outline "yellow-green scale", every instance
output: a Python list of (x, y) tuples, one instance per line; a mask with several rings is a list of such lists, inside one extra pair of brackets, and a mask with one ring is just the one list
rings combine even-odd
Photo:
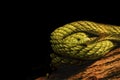
[[(93, 22), (89, 21), (75, 21), (77, 22), (72, 22), (64, 25), (54, 30), (51, 34), (51, 38), (50, 42), (54, 52), (54, 53), (50, 55), (53, 55), (55, 53), (55, 57), (51, 56), (52, 60), (52, 64), (56, 65), (57, 64), (63, 63), (67, 63), (71, 64), (72, 62), (73, 61), (77, 59), (88, 60), (93, 60), (101, 58), (103, 56), (110, 51), (116, 46), (117, 46), (116, 41), (120, 43), (120, 26), (111, 25), (98, 23)], [(78, 61), (80, 60), (76, 60)], [(59, 55), (56, 55), (57, 54)]]

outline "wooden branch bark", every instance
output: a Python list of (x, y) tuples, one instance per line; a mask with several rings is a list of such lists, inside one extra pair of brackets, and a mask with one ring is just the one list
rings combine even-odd
[(62, 65), (55, 71), (51, 74), (48, 80), (120, 80), (120, 48), (116, 49), (112, 51), (105, 55), (106, 56), (96, 61), (83, 61), (85, 62), (81, 65), (67, 65), (69, 64), (65, 65), (67, 64)]

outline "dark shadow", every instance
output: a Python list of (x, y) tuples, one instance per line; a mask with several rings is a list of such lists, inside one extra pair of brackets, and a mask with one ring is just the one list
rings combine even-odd
[(82, 64), (80, 65), (74, 65), (64, 64), (59, 67), (56, 71), (53, 71), (51, 75), (49, 80), (53, 80), (66, 79), (71, 76), (84, 71), (87, 67), (94, 63), (96, 61), (87, 61)]

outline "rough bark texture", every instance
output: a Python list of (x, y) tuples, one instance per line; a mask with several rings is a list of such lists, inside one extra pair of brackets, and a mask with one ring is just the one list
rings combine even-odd
[(48, 80), (120, 80), (120, 48), (116, 49), (112, 51), (105, 55), (106, 56), (98, 60), (94, 61), (84, 61), (82, 65), (70, 65), (66, 64), (62, 65), (55, 71), (53, 71), (53, 72), (50, 76)]

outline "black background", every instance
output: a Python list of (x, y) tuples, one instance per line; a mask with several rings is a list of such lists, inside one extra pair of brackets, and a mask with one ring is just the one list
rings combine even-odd
[[(4, 45), (8, 47), (8, 49), (3, 50), (5, 51), (9, 51), (4, 53), (5, 57), (1, 60), (4, 61), (5, 68), (9, 71), (3, 71), (8, 74), (15, 73), (14, 75), (11, 76), (16, 77), (15, 75), (20, 75), (19, 78), (24, 74), (25, 77), (30, 77), (36, 78), (41, 76), (45, 76), (46, 72), (51, 72), (49, 65), (51, 60), (49, 56), (52, 51), (49, 40), (50, 40), (50, 33), (57, 28), (67, 23), (74, 22), (72, 21), (86, 20), (93, 21), (110, 24), (116, 25), (120, 25), (119, 6), (120, 5), (114, 5), (109, 3), (101, 2), (101, 3), (97, 1), (97, 3), (91, 2), (94, 4), (89, 3), (88, 1), (83, 4), (81, 0), (80, 2), (72, 1), (71, 3), (67, 3), (71, 1), (69, 0), (66, 4), (66, 2), (59, 3), (61, 2), (57, 1), (54, 3), (56, 1), (50, 1), (50, 3), (46, 1), (44, 2), (46, 3), (38, 2), (38, 4), (29, 1), (25, 2), (21, 2), (10, 4), (10, 2), (8, 6), (1, 6), (4, 8), (6, 7), (3, 12), (4, 15), (0, 15), (4, 18), (1, 20), (6, 22), (4, 23), (3, 23), (5, 30), (2, 34), (8, 34), (4, 37), (7, 38)], [(92, 5), (95, 4), (97, 5)]]
[(100, 14), (94, 13), (95, 14), (89, 13), (88, 13), (81, 11), (74, 13), (72, 13), (70, 14), (71, 11), (66, 12), (62, 11), (64, 12), (58, 11), (60, 12), (54, 11), (55, 12), (50, 11), (46, 12), (41, 11), (41, 12), (34, 10), (36, 11), (34, 11), (30, 13), (26, 12), (28, 13), (23, 14), (24, 17), (21, 22), (24, 25), (22, 29), (23, 33), (22, 35), (23, 39), (22, 39), (24, 44), (22, 49), (25, 50), (22, 56), (23, 60), (22, 66), (24, 63), (24, 72), (25, 76), (36, 78), (42, 76), (46, 76), (44, 75), (48, 72), (51, 72), (51, 70), (49, 66), (50, 62), (51, 59), (50, 59), (49, 55), (52, 51), (49, 40), (50, 40), (50, 33), (56, 29), (57, 28), (67, 23), (69, 23), (75, 21), (84, 20), (93, 21), (106, 24), (119, 25), (120, 25), (120, 18), (119, 16), (114, 14), (115, 15), (108, 15), (108, 13), (104, 14)]

